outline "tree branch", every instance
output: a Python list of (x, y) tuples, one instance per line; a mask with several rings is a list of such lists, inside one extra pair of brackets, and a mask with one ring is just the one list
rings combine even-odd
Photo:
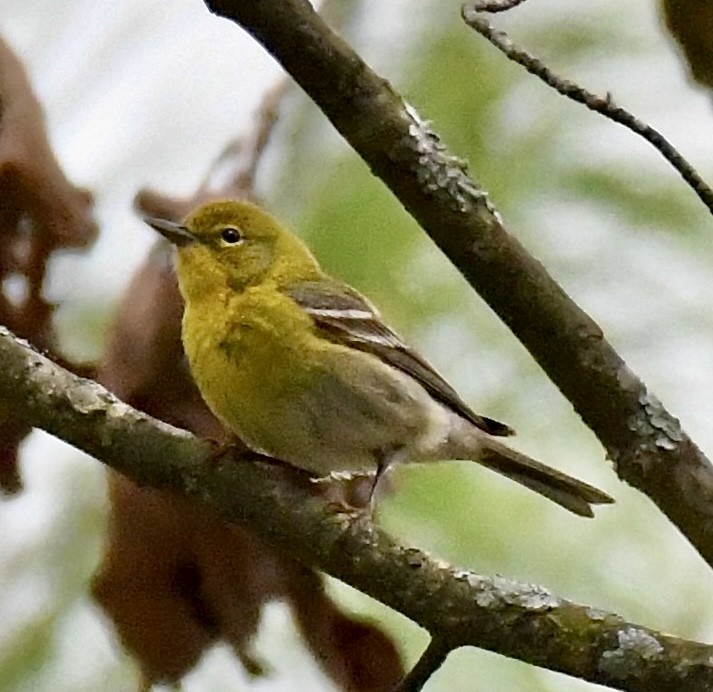
[(466, 173), (464, 163), (450, 154), (432, 130), (384, 79), (375, 74), (343, 40), (331, 31), (306, 0), (204, 0), (211, 11), (235, 21), (264, 45), (326, 114), (332, 123), (460, 270), (469, 282), (512, 330), (603, 443), (620, 477), (648, 495), (691, 541), (707, 561), (713, 565), (713, 466), (692, 441), (684, 434), (677, 419), (667, 412), (606, 340), (600, 327), (581, 309), (507, 231), (484, 190)]
[(355, 521), (330, 511), (324, 502), (312, 496), (303, 475), (255, 459), (208, 464), (213, 450), (210, 444), (127, 406), (95, 382), (81, 378), (58, 366), (0, 326), (0, 400), (11, 404), (16, 415), (94, 456), (141, 485), (170, 489), (203, 501), (229, 520), (248, 523), (254, 532), (303, 561), (316, 566), (406, 615), (429, 631), (437, 642), (437, 656), (426, 656), (424, 666), (433, 669), (446, 650), (470, 644), (621, 690), (705, 691), (713, 686), (713, 647), (664, 635), (628, 622), (617, 616), (559, 598), (543, 587), (511, 581), (501, 577), (488, 578), (435, 561), (417, 549), (400, 546), (365, 519)]

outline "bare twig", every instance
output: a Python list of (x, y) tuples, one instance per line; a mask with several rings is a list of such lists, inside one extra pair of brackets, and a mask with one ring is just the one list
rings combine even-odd
[[(567, 601), (541, 586), (511, 581), (502, 577), (489, 578), (436, 561), (418, 549), (400, 546), (365, 518), (355, 522), (336, 513), (283, 465), (263, 464), (254, 455), (210, 464), (214, 448), (189, 433), (152, 418), (122, 403), (97, 383), (77, 377), (15, 338), (7, 329), (0, 327), (0, 400), (11, 403), (18, 416), (97, 458), (140, 485), (166, 489), (205, 503), (228, 520), (248, 524), (257, 535), (307, 564), (314, 565), (409, 617), (451, 648), (472, 645), (620, 690), (643, 692), (658, 689), (670, 692), (707, 692), (713, 688), (713, 647), (663, 634), (626, 621), (616, 615)], [(436, 644), (425, 660), (437, 661)]]
[(440, 667), (444, 662), (453, 647), (443, 640), (437, 637), (433, 637), (414, 667), (409, 672), (399, 683), (393, 690), (393, 692), (420, 692), (430, 678)]
[(477, 11), (482, 12), (495, 13), (507, 11), (524, 3), (527, 0), (480, 0), (470, 4)]
[(248, 191), (254, 196), (256, 174), (277, 122), (280, 105), (291, 84), (288, 80), (282, 79), (265, 93), (254, 116), (254, 126), (248, 139), (235, 139), (226, 146), (217, 159), (200, 185), (196, 197), (202, 199), (216, 194), (216, 180), (218, 169), (228, 165), (232, 174), (217, 189), (228, 193), (232, 190)]
[(556, 74), (539, 59), (513, 43), (505, 32), (497, 29), (478, 13), (485, 10), (477, 3), (462, 7), (462, 17), (466, 23), (512, 60), (553, 88), (560, 94), (579, 103), (613, 121), (622, 125), (647, 141), (672, 165), (711, 213), (713, 214), (713, 190), (701, 177), (693, 167), (661, 133), (623, 108), (615, 104), (611, 95), (601, 96), (587, 90), (579, 85)]
[(256, 196), (254, 185), (256, 173), (277, 121), (279, 106), (283, 97), (287, 92), (289, 83), (284, 79), (267, 91), (255, 115), (255, 127), (247, 139), (238, 138), (228, 143), (210, 167), (197, 189), (192, 195), (184, 198), (178, 198), (147, 188), (140, 190), (134, 200), (134, 206), (143, 215), (179, 220), (184, 217), (197, 206), (211, 200), (230, 197), (245, 198), (255, 200)]

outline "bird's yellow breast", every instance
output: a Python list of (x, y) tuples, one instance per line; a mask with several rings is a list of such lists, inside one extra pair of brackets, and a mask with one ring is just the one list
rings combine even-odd
[(258, 286), (226, 298), (214, 294), (209, 300), (210, 304), (189, 305), (184, 315), (183, 340), (194, 378), (206, 402), (216, 416), (255, 449), (273, 454), (271, 439), (278, 432), (281, 403), (298, 399), (298, 393), (307, 386), (312, 377), (311, 369), (316, 359), (304, 357), (307, 351), (312, 355), (323, 347), (314, 334), (311, 319), (307, 314), (295, 309), (291, 299), (268, 286)]

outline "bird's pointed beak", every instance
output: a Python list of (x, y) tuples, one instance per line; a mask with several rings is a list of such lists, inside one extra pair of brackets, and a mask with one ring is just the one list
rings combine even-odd
[(144, 221), (151, 227), (158, 232), (173, 244), (179, 247), (183, 247), (196, 241), (196, 237), (184, 226), (178, 223), (164, 219), (152, 217), (144, 217)]

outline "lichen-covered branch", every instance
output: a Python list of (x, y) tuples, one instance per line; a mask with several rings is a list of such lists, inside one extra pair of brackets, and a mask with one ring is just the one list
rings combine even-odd
[(481, 187), (467, 174), (464, 163), (450, 154), (431, 129), (384, 79), (375, 74), (343, 40), (329, 29), (306, 0), (205, 0), (211, 11), (235, 21), (266, 47), (324, 112), (333, 124), (454, 263), (472, 285), (518, 337), (602, 442), (620, 477), (650, 496), (713, 566), (713, 466), (609, 344), (598, 325), (576, 305), (546, 271), (509, 233)]
[(223, 516), (235, 522), (248, 522), (255, 533), (305, 562), (318, 567), (406, 615), (432, 633), (442, 647), (477, 646), (621, 690), (707, 691), (713, 684), (713, 647), (664, 635), (625, 621), (621, 617), (564, 600), (542, 587), (510, 581), (502, 577), (488, 578), (436, 562), (420, 550), (400, 546), (365, 519), (355, 520), (336, 513), (309, 491), (309, 484), (301, 474), (251, 458), (209, 463), (213, 447), (189, 434), (129, 407), (95, 382), (77, 377), (15, 338), (7, 329), (0, 327), (0, 400), (11, 402), (15, 411), (30, 423), (96, 457), (140, 485), (168, 489), (207, 503)]

